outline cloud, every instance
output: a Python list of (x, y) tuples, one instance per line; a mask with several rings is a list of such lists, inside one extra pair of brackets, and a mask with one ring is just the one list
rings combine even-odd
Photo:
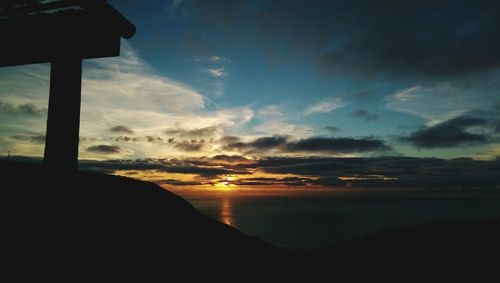
[(47, 112), (47, 108), (39, 108), (33, 104), (32, 103), (28, 103), (15, 105), (10, 103), (4, 102), (0, 102), (0, 112), (9, 115), (17, 117), (40, 117), (45, 116)]
[(238, 186), (265, 186), (282, 185), (294, 187), (307, 185), (313, 180), (309, 178), (293, 177), (277, 178), (261, 177), (257, 177), (255, 178), (246, 178), (238, 179), (232, 183)]
[[(129, 111), (126, 116), (136, 116), (143, 117), (150, 113), (169, 113), (180, 115), (203, 110), (205, 106), (205, 97), (194, 90), (190, 86), (157, 74), (148, 63), (142, 60), (135, 50), (124, 40), (122, 44), (121, 56), (114, 58), (105, 58), (89, 60), (84, 67), (82, 86), (82, 101), (83, 119), (87, 118), (90, 111), (99, 113), (98, 117), (103, 116), (97, 110), (107, 109), (108, 122), (112, 118), (119, 118), (111, 116), (116, 113), (112, 110)], [(135, 121), (131, 123), (125, 120), (127, 126), (139, 124)]]
[(484, 143), (488, 140), (485, 135), (472, 133), (466, 131), (467, 128), (475, 126), (484, 126), (488, 124), (488, 121), (484, 119), (470, 116), (460, 116), (432, 126), (418, 130), (410, 134), (409, 136), (401, 138), (402, 141), (407, 142), (417, 147), (426, 148), (439, 148), (460, 146), (472, 143)]
[[(248, 162), (238, 156), (233, 159), (237, 162), (232, 164), (233, 158), (228, 156), (221, 156), (216, 158), (170, 159), (114, 160), (99, 161), (81, 160), (79, 164), (80, 169), (114, 172), (124, 170), (131, 172), (144, 170), (159, 173), (196, 175), (202, 177), (190, 180), (168, 177), (156, 179), (158, 184), (183, 185), (200, 185), (213, 183), (215, 178), (225, 175), (239, 175), (233, 184), (241, 186), (249, 186), (274, 187), (278, 185), (291, 186), (338, 188), (376, 188), (433, 189), (440, 190), (457, 189), (498, 188), (500, 181), (498, 177), (498, 170), (500, 166), (500, 158), (486, 161), (482, 161), (465, 158), (447, 160), (434, 158), (388, 157), (358, 158), (311, 157), (265, 157)], [(210, 163), (219, 160), (230, 160), (222, 167), (216, 163)], [(252, 176), (252, 172), (267, 173), (265, 177)], [(291, 176), (284, 177), (283, 173)]]
[(182, 151), (189, 152), (197, 152), (201, 151), (204, 147), (204, 140), (190, 140), (192, 141), (187, 141), (177, 142), (174, 146), (174, 148)]
[(376, 139), (366, 138), (361, 139), (347, 138), (333, 138), (313, 137), (306, 139), (302, 139), (298, 141), (288, 143), (285, 147), (287, 151), (294, 152), (321, 152), (344, 153), (349, 153), (373, 151), (386, 151), (392, 149), (384, 141)]
[(377, 120), (379, 117), (379, 115), (377, 114), (371, 114), (366, 111), (367, 110), (362, 109), (358, 109), (348, 114), (351, 116), (357, 118), (362, 119), (368, 122)]
[(211, 62), (218, 63), (222, 62), (225, 63), (230, 63), (231, 61), (230, 59), (222, 57), (215, 55), (213, 55), (207, 58), (207, 60)]
[(140, 139), (136, 137), (123, 136), (119, 136), (114, 139), (114, 140), (118, 142), (138, 142)]
[(335, 126), (327, 126), (325, 127), (324, 128), (324, 129), (332, 133), (334, 133), (340, 131), (340, 128), (339, 128)]
[(248, 144), (251, 147), (257, 149), (264, 149), (262, 150), (274, 148), (282, 145), (287, 142), (287, 137), (281, 136), (274, 136), (272, 137), (263, 137), (259, 138), (252, 142)]
[(285, 153), (295, 152), (332, 153), (342, 154), (360, 152), (383, 151), (391, 150), (391, 147), (381, 140), (370, 138), (355, 139), (353, 138), (335, 138), (313, 137), (294, 141), (285, 136), (274, 136), (272, 137), (262, 137), (250, 142), (243, 142), (239, 141), (227, 144), (223, 146), (224, 149), (230, 151), (239, 151), (243, 152), (258, 153), (273, 150)]
[(183, 186), (196, 186), (205, 184), (203, 182), (195, 181), (184, 181), (172, 179), (167, 179), (163, 180), (154, 182), (160, 185), (166, 185)]
[(78, 165), (79, 169), (90, 170), (98, 170), (102, 171), (111, 172), (121, 170), (135, 170), (139, 171), (144, 170), (155, 170), (163, 168), (163, 165), (160, 160), (145, 159), (141, 160), (140, 159), (136, 160), (116, 159), (118, 160), (104, 160), (100, 161), (92, 160), (80, 160)]
[(215, 155), (210, 159), (210, 163), (212, 164), (219, 165), (233, 165), (246, 164), (250, 164), (254, 162), (243, 156), (235, 155)]
[(186, 7), (190, 14), (191, 15), (190, 20), (196, 21), (200, 21), (202, 25), (209, 25), (205, 28), (212, 28), (227, 35), (232, 35), (236, 36), (237, 32), (236, 31), (237, 27), (240, 27), (240, 20), (242, 15), (244, 3), (242, 0), (218, 0), (210, 3), (203, 1), (185, 1)]
[(155, 143), (160, 144), (164, 142), (163, 138), (162, 138), (158, 136), (146, 136), (145, 138), (148, 143)]
[(97, 145), (91, 146), (86, 149), (87, 151), (95, 153), (108, 154), (112, 154), (121, 153), (122, 149), (118, 146), (114, 145), (106, 145), (102, 144), (104, 145)]
[(194, 174), (206, 177), (213, 177), (221, 175), (236, 174), (234, 173), (243, 174), (247, 173), (244, 171), (236, 171), (223, 168), (215, 167), (196, 166), (188, 165), (166, 165), (156, 170), (171, 173)]
[(343, 107), (348, 104), (346, 103), (340, 98), (329, 98), (325, 100), (313, 105), (308, 107), (304, 112), (304, 115), (309, 115), (317, 113), (328, 113), (336, 109), (338, 109)]
[[(458, 3), (454, 1), (442, 1), (423, 4), (421, 1), (406, 1), (405, 4), (396, 2), (374, 3), (367, 1), (354, 1), (356, 2), (339, 7), (336, 3), (319, 5), (316, 7), (329, 6), (329, 11), (335, 11), (327, 23), (333, 31), (329, 36), (336, 34), (345, 40), (339, 46), (323, 53), (317, 63), (318, 69), (327, 73), (349, 72), (360, 75), (369, 75), (384, 72), (396, 75), (407, 74), (423, 74), (431, 76), (448, 76), (487, 70), (500, 65), (500, 58), (490, 47), (498, 44), (499, 40), (495, 36), (494, 27), (499, 21), (493, 14), (499, 8), (490, 6), (491, 2), (462, 1)], [(349, 15), (347, 19), (335, 16), (336, 12)], [(445, 9), (448, 5), (455, 5), (453, 10)], [(341, 28), (334, 28), (335, 23)], [(364, 19), (358, 22), (354, 19)], [(321, 29), (327, 31), (327, 26)], [(324, 13), (319, 12), (321, 18)]]
[(314, 177), (306, 183), (328, 187), (339, 187), (344, 188), (349, 187), (358, 188), (362, 187), (383, 188), (430, 189), (493, 188), (500, 186), (500, 182), (496, 176), (496, 172), (500, 165), (500, 159), (488, 161), (479, 161), (466, 158), (448, 160), (432, 158), (387, 157), (371, 158), (280, 158), (271, 157), (259, 161), (256, 168), (269, 174), (290, 174), (299, 175), (303, 178)]
[(192, 129), (182, 129), (176, 128), (172, 129), (168, 129), (164, 131), (165, 134), (171, 136), (186, 138), (203, 138), (216, 136), (216, 135), (221, 133), (222, 131), (223, 130), (216, 126), (211, 126), (207, 127)]
[[(500, 80), (493, 78), (498, 77), (499, 72), (492, 72), (487, 74), (470, 75), (467, 77), (461, 77), (440, 82), (436, 82), (428, 81), (423, 84), (414, 85), (409, 87), (400, 89), (385, 97), (385, 107), (391, 110), (399, 112), (408, 113), (422, 118), (432, 125), (464, 114), (475, 109), (490, 109), (493, 103), (498, 100), (498, 94), (496, 90), (500, 85)], [(477, 84), (480, 81), (484, 83)]]
[(397, 76), (405, 75), (424, 74), (431, 76), (450, 76), (487, 70), (500, 66), (500, 56), (494, 47), (498, 45), (500, 40), (497, 35), (497, 28), (500, 21), (497, 16), (500, 4), (494, 1), (423, 1), (409, 0), (404, 2), (359, 0), (347, 2), (343, 1), (317, 0), (313, 5), (306, 1), (277, 0), (273, 1), (261, 1), (248, 12), (243, 1), (229, 1), (225, 0), (214, 3), (205, 3), (205, 1), (186, 1), (185, 9), (189, 12), (189, 21), (203, 27), (204, 32), (216, 32), (222, 39), (218, 38), (218, 42), (240, 42), (248, 37), (272, 63), (281, 62), (294, 57), (310, 58), (320, 72), (341, 75), (347, 73), (364, 76), (382, 73), (387, 73)]
[(231, 143), (224, 145), (224, 149), (231, 151), (235, 150), (244, 151), (265, 151), (277, 148), (283, 145), (287, 142), (287, 137), (283, 136), (274, 136), (272, 137), (262, 137), (248, 143), (242, 142), (237, 142)]
[(279, 106), (275, 105), (268, 105), (258, 110), (257, 113), (258, 115), (266, 117), (275, 116), (283, 116), (283, 114), (281, 111)]
[(239, 142), (242, 140), (238, 137), (234, 136), (223, 136), (219, 141), (220, 143), (225, 144), (229, 144)]
[[(147, 136), (156, 137), (166, 129), (184, 129), (188, 130), (217, 127), (218, 129), (212, 138), (217, 139), (223, 136), (225, 127), (237, 131), (245, 124), (252, 120), (253, 112), (250, 106), (212, 110), (206, 105), (207, 101), (204, 95), (188, 85), (161, 75), (142, 58), (127, 42), (123, 41), (121, 45), (121, 56), (114, 58), (104, 58), (85, 60), (83, 68), (81, 116), (80, 127), (81, 135), (89, 139), (97, 139), (101, 142), (132, 142), (127, 146), (133, 158), (156, 157), (161, 150), (170, 152), (175, 156), (183, 154), (183, 151), (172, 151), (174, 144), (166, 141), (159, 143), (155, 138), (155, 147), (150, 146)], [(48, 97), (50, 66), (46, 65), (31, 65), (0, 69), (0, 76), (2, 103), (0, 107), (0, 115), (4, 115), (6, 119), (1, 119), (0, 128), (4, 137), (39, 132), (45, 128), (46, 120), (37, 118), (43, 117), (45, 109), (39, 105), (46, 105)], [(34, 144), (29, 146), (25, 143), (13, 144), (11, 140), (1, 142), (0, 147), (14, 151), (18, 154), (43, 155), (43, 144)], [(116, 128), (113, 133), (122, 137), (110, 137), (110, 129), (118, 126), (123, 126), (141, 135), (133, 138), (131, 133), (123, 128)], [(80, 153), (80, 158), (96, 158), (95, 153), (83, 150)], [(25, 119), (22, 124), (12, 119), (18, 119), (12, 114), (38, 119)], [(207, 152), (215, 147), (206, 147)], [(86, 148), (94, 144), (85, 144)], [(185, 139), (193, 139), (187, 135)]]
[(113, 133), (133, 134), (131, 135), (135, 134), (134, 133), (131, 129), (126, 126), (122, 125), (118, 125), (113, 127), (109, 130)]
[(157, 172), (173, 173), (199, 175), (205, 177), (215, 177), (219, 175), (244, 174), (250, 173), (244, 169), (222, 168), (218, 166), (201, 165), (193, 164), (186, 160), (170, 159), (172, 160), (162, 159), (143, 159), (133, 160), (119, 159), (117, 160), (109, 160), (99, 161), (83, 160), (79, 161), (79, 168), (89, 170), (97, 170), (109, 172), (124, 171), (122, 170), (131, 171), (138, 171), (149, 170)]
[(314, 129), (308, 126), (288, 122), (286, 119), (268, 119), (262, 123), (253, 127), (252, 129), (257, 132), (269, 135), (288, 135), (292, 132), (295, 137), (307, 137), (313, 135)]
[(26, 141), (36, 143), (44, 144), (45, 142), (45, 135), (28, 135), (30, 136), (22, 135), (15, 135), (10, 137), (13, 138), (11, 139), (22, 141)]
[(217, 68), (212, 68), (204, 69), (204, 73), (205, 72), (211, 76), (214, 77), (223, 77), (227, 76), (227, 72), (224, 71), (224, 67), (221, 67)]

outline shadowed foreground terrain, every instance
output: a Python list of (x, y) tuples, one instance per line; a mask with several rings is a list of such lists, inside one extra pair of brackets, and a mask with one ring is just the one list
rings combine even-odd
[(88, 172), (65, 173), (49, 171), (38, 165), (1, 161), (0, 166), (2, 173), (2, 251), (5, 268), (20, 278), (31, 276), (38, 278), (69, 275), (73, 278), (93, 277), (98, 278), (125, 278), (132, 276), (170, 278), (171, 274), (188, 270), (182, 274), (187, 278), (196, 277), (227, 279), (230, 274), (238, 274), (240, 279), (262, 279), (274, 277), (282, 279), (301, 279), (314, 282), (374, 280), (398, 281), (453, 282), (469, 279), (476, 282), (493, 279), (500, 259), (500, 219), (474, 223), (445, 223), (421, 225), (383, 231), (362, 239), (338, 242), (332, 246), (310, 251), (286, 251), (244, 234), (231, 227), (211, 219), (197, 211), (183, 199), (151, 183), (120, 177)]

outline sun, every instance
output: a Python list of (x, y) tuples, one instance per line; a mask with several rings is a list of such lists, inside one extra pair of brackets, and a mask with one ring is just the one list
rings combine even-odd
[(236, 189), (237, 187), (234, 183), (237, 179), (236, 177), (232, 176), (227, 176), (220, 180), (217, 180), (214, 185), (216, 190), (223, 191), (232, 191)]

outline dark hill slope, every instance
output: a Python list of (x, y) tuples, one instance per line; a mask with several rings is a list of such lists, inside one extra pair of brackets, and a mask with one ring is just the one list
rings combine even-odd
[(358, 239), (345, 241), (339, 241), (334, 245), (312, 251), (306, 256), (311, 267), (315, 266), (316, 274), (335, 267), (337, 276), (350, 279), (355, 282), (376, 278), (381, 281), (400, 282), (500, 282), (500, 218), (475, 222), (450, 222), (432, 223), (389, 229)]
[(262, 282), (372, 282), (499, 282), (500, 250), (500, 219), (470, 223), (438, 223), (412, 226), (386, 230), (358, 240), (341, 241), (332, 246), (308, 252), (302, 251), (287, 252), (253, 237), (245, 235), (233, 228), (211, 219), (197, 211), (183, 199), (151, 183), (120, 177), (88, 172), (52, 172), (39, 165), (0, 161), (2, 175), (1, 200), (2, 268), (20, 281), (26, 277), (39, 281), (46, 278), (80, 279), (89, 277), (93, 281), (126, 279), (141, 282), (154, 277), (156, 281), (191, 282), (193, 278), (201, 278), (205, 281)]
[(264, 269), (270, 262), (280, 262), (286, 252), (254, 237), (247, 236), (232, 227), (216, 221), (200, 213), (182, 198), (151, 183), (121, 177), (89, 172), (53, 172), (38, 165), (1, 161), (2, 187), (1, 191), (2, 213), (3, 254), (13, 266), (40, 267), (46, 271), (48, 267), (84, 273), (117, 268), (121, 271), (164, 268), (171, 269), (183, 266), (193, 266), (239, 268), (246, 261)]

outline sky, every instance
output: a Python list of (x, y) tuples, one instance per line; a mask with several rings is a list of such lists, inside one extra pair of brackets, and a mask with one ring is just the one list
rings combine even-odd
[[(140, 1), (116, 0), (109, 2), (136, 26), (138, 32), (130, 39), (121, 41), (121, 57), (84, 60), (79, 158), (81, 168), (97, 170), (154, 181), (166, 187), (226, 190), (264, 188), (307, 189), (375, 187), (384, 188), (458, 188), (499, 187), (500, 149), (500, 1), (379, 1), (357, 0), (346, 1), (182, 0)], [(48, 100), (50, 64), (39, 64), (0, 68), (0, 155), (43, 157)]]

